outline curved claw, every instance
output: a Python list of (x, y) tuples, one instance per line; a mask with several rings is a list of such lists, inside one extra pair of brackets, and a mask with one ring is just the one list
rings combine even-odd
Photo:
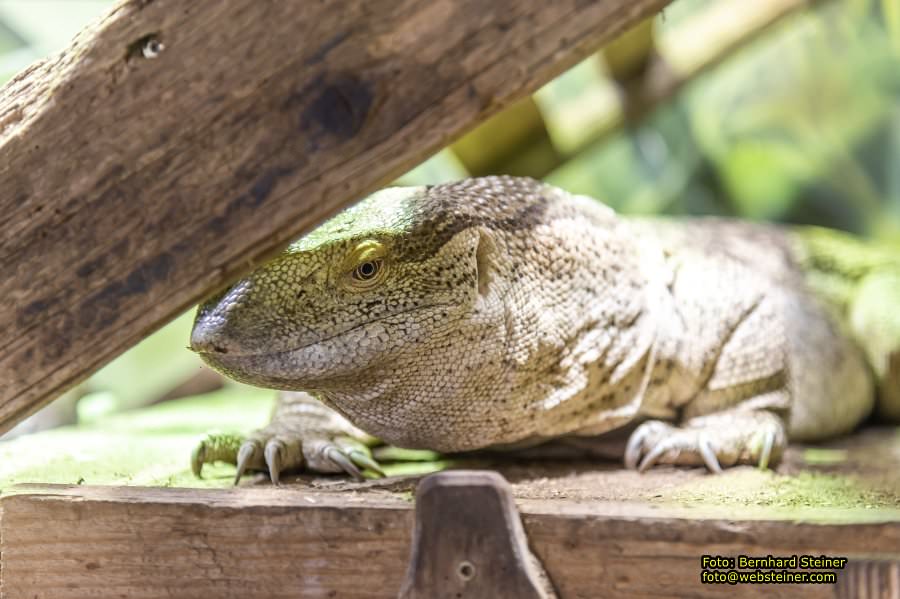
[(771, 431), (766, 431), (762, 446), (758, 463), (758, 468), (763, 470), (768, 469), (769, 463), (775, 442), (775, 432)]
[(377, 462), (371, 457), (362, 451), (358, 450), (351, 450), (348, 455), (351, 461), (359, 467), (368, 469), (375, 472), (381, 477), (385, 477), (386, 475)]
[(642, 473), (656, 464), (658, 459), (667, 451), (668, 447), (662, 443), (659, 443), (645, 456), (638, 466), (638, 471)]
[(717, 474), (721, 474), (723, 470), (712, 448), (710, 441), (703, 435), (698, 442), (698, 450), (705, 464), (710, 471)]
[(624, 462), (627, 469), (637, 469), (643, 452), (643, 443), (650, 431), (646, 428), (638, 428), (629, 438), (625, 449)]
[(250, 462), (256, 455), (258, 448), (257, 444), (251, 441), (247, 441), (240, 446), (237, 457), (237, 469), (234, 481), (234, 485), (238, 484)]
[(325, 451), (325, 456), (353, 477), (355, 480), (360, 481), (365, 480), (362, 474), (355, 464), (336, 447), (330, 447)]
[(281, 469), (281, 455), (283, 446), (281, 442), (274, 440), (270, 440), (266, 445), (264, 451), (264, 458), (270, 477), (272, 483), (278, 486), (279, 482)]

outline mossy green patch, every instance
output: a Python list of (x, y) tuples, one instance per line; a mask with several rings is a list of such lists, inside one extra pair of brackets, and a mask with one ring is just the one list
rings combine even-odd
[(663, 502), (682, 506), (727, 507), (749, 506), (773, 508), (773, 513), (788, 513), (792, 510), (798, 510), (838, 508), (852, 510), (869, 510), (883, 508), (900, 509), (900, 492), (886, 486), (879, 487), (852, 476), (824, 473), (808, 470), (788, 475), (746, 467), (730, 469), (723, 474), (692, 481), (682, 487), (673, 489)]
[(143, 409), (102, 417), (89, 425), (71, 426), (24, 436), (0, 443), (0, 490), (21, 483), (102, 484), (189, 487), (226, 487), (232, 483), (234, 467), (215, 463), (204, 467), (204, 479), (195, 479), (190, 468), (190, 454), (195, 445), (211, 430), (244, 433), (264, 425), (268, 420), (274, 399), (274, 392), (242, 386), (230, 386), (223, 390), (198, 396), (163, 403)]
[(841, 449), (813, 448), (809, 448), (803, 451), (803, 459), (806, 464), (815, 465), (830, 465), (843, 463), (848, 459), (849, 451)]
[[(202, 479), (196, 478), (191, 471), (190, 459), (192, 451), (210, 432), (241, 435), (268, 423), (276, 392), (234, 384), (221, 391), (167, 402), (146, 408), (102, 417), (88, 424), (66, 427), (24, 436), (0, 443), (0, 490), (19, 483), (102, 484), (201, 488), (231, 487), (235, 471), (234, 466), (220, 463), (204, 464)], [(383, 453), (384, 469), (389, 476), (423, 475), (445, 469), (455, 464), (434, 452), (385, 447), (377, 449)]]

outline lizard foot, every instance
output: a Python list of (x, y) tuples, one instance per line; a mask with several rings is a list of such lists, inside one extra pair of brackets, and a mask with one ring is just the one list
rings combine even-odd
[(230, 435), (211, 435), (197, 446), (192, 455), (192, 470), (199, 478), (204, 463), (223, 461), (237, 466), (235, 485), (239, 482), (244, 473), (249, 470), (267, 471), (273, 483), (278, 484), (282, 471), (303, 469), (308, 472), (327, 473), (347, 473), (357, 480), (364, 480), (363, 471), (372, 476), (384, 477), (384, 473), (368, 447), (378, 442), (344, 418), (309, 395), (301, 392), (283, 392), (278, 396), (271, 424), (245, 437)]
[(273, 483), (278, 485), (282, 471), (303, 469), (310, 472), (331, 473), (347, 473), (357, 480), (364, 480), (363, 469), (381, 478), (384, 474), (368, 447), (360, 441), (347, 436), (300, 439), (295, 436), (282, 434), (270, 434), (264, 428), (245, 439), (234, 435), (210, 435), (198, 444), (192, 454), (192, 471), (200, 478), (203, 464), (218, 461), (235, 464), (237, 468), (234, 484), (238, 483), (245, 472), (249, 470), (267, 471)]
[(724, 412), (690, 419), (679, 427), (657, 420), (651, 420), (643, 423), (630, 435), (625, 452), (625, 466), (643, 472), (657, 464), (666, 464), (692, 466), (705, 465), (711, 472), (720, 473), (723, 467), (728, 467), (738, 464), (755, 464), (764, 470), (779, 460), (787, 442), (784, 425), (779, 417), (769, 412), (754, 411), (750, 412)]

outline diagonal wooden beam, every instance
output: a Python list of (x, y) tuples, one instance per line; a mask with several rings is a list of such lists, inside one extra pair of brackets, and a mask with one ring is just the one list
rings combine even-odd
[(1, 432), (213, 290), (220, 287), (341, 208), (386, 183), (507, 104), (527, 94), (634, 23), (661, 9), (669, 0), (624, 0), (539, 2), (455, 0), (339, 0), (313, 3), (266, 0), (129, 0), (82, 33), (59, 55), (32, 66), (0, 91), (0, 417)]

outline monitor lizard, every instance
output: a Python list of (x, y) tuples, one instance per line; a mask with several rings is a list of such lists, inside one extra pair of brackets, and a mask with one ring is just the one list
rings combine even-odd
[(215, 459), (238, 464), (237, 481), (247, 469), (267, 470), (275, 483), (283, 470), (302, 468), (315, 472), (381, 472), (368, 449), (377, 443), (450, 452), (535, 445), (551, 439), (594, 436), (636, 422), (624, 450), (624, 465), (643, 471), (657, 464), (704, 465), (713, 472), (737, 464), (775, 465), (789, 440), (816, 441), (852, 431), (877, 406), (883, 417), (900, 420), (900, 252), (822, 228), (795, 228), (714, 218), (624, 218), (598, 201), (530, 179), (498, 175), (433, 186), (389, 188), (376, 193), (321, 225), (278, 256), (198, 307), (190, 345), (211, 367), (240, 382), (282, 390), (270, 425), (242, 439), (209, 437), (193, 453), (194, 472)]

